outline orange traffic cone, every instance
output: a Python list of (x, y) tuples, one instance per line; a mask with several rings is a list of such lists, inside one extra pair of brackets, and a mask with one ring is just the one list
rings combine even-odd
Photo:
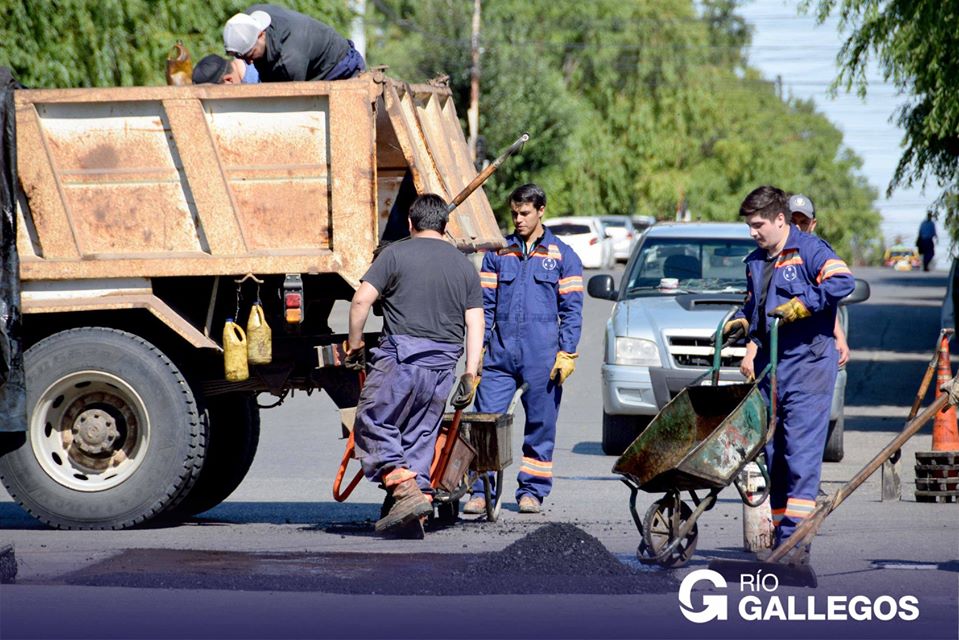
[[(933, 451), (959, 451), (959, 429), (957, 429), (957, 415), (955, 406), (947, 404), (947, 407), (936, 414), (933, 427), (932, 446)], [(949, 359), (949, 351), (948, 340), (944, 337), (940, 346), (936, 391), (937, 399), (941, 394), (940, 387), (952, 378), (952, 374)]]

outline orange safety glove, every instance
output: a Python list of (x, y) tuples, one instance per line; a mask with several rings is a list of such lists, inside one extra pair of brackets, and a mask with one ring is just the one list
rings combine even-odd
[(749, 322), (744, 318), (736, 318), (726, 322), (722, 331), (723, 337), (737, 343), (747, 335), (749, 328)]
[(562, 385), (568, 377), (572, 374), (575, 369), (575, 360), (579, 354), (571, 354), (560, 350), (557, 354), (554, 364), (550, 373), (550, 379), (560, 385)]
[(776, 307), (770, 315), (781, 318), (783, 324), (810, 317), (812, 314), (806, 307), (797, 297), (793, 297), (792, 299)]

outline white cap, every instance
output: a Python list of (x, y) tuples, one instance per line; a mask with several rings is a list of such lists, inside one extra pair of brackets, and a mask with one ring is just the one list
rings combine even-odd
[(250, 14), (238, 13), (231, 17), (224, 26), (223, 35), (224, 46), (227, 53), (245, 55), (253, 48), (260, 33), (264, 31), (271, 23), (271, 18), (269, 14), (263, 11), (255, 11)]

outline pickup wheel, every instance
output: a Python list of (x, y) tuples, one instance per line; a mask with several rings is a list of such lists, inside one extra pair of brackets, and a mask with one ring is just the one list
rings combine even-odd
[(827, 439), (823, 456), (823, 460), (827, 462), (841, 462), (844, 456), (844, 416), (840, 415), (836, 420), (831, 420), (829, 423)]
[(622, 455), (639, 434), (651, 421), (651, 417), (626, 415), (612, 415), (603, 411), (602, 438), (602, 449), (605, 454), (618, 456)]
[(208, 398), (202, 417), (209, 427), (209, 440), (202, 470), (196, 483), (185, 497), (173, 510), (174, 516), (191, 516), (212, 509), (228, 497), (241, 483), (251, 467), (258, 445), (260, 433), (260, 415), (254, 394), (229, 394)]
[(36, 518), (51, 526), (64, 529), (123, 529), (145, 522), (172, 504), (195, 482), (201, 468), (206, 434), (190, 387), (173, 362), (150, 343), (132, 334), (107, 328), (79, 328), (55, 334), (33, 345), (24, 354), (27, 394), (28, 430), (19, 447), (4, 451), (0, 461), (0, 477), (12, 497)]

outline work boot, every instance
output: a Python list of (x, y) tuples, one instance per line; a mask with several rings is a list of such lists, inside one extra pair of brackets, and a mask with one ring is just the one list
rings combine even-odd
[(520, 513), (531, 514), (536, 514), (541, 512), (541, 504), (539, 500), (532, 496), (527, 494), (525, 494), (518, 499), (519, 511)]
[(486, 514), (486, 501), (484, 496), (479, 495), (475, 495), (465, 504), (462, 510), (463, 514)]
[[(387, 489), (395, 501), (386, 515), (376, 522), (374, 530), (378, 533), (383, 533), (412, 523), (422, 517), (428, 516), (432, 511), (432, 505), (429, 499), (420, 489), (416, 483), (415, 477), (411, 477)], [(420, 531), (422, 531), (422, 524), (418, 524)]]

